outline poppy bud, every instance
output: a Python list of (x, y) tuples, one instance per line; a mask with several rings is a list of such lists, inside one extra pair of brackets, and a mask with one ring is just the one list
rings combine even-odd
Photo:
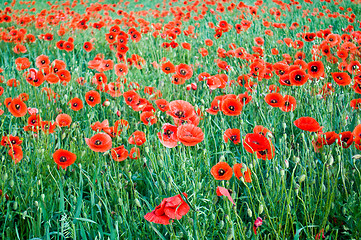
[(137, 207), (138, 206), (140, 208), (141, 208), (141, 204), (139, 200), (137, 199), (134, 200)]
[(14, 185), (14, 181), (11, 179), (9, 183), (9, 185), (12, 189)]
[(299, 192), (299, 191), (298, 187), (296, 190), (295, 188), (295, 192), (297, 196)]
[(222, 219), (219, 224), (219, 229), (223, 229), (224, 225), (224, 221)]
[(45, 201), (45, 194), (41, 194), (41, 198), (44, 203)]
[(322, 184), (322, 191), (325, 192), (326, 192), (326, 188), (324, 184)]
[(289, 161), (287, 160), (285, 160), (285, 168), (289, 168)]
[(286, 170), (282, 169), (280, 171), (280, 175), (282, 178), (285, 174), (285, 171)]
[(295, 164), (298, 164), (300, 162), (300, 158), (298, 157), (296, 157), (294, 158)]
[(149, 149), (150, 148), (146, 147), (145, 148), (146, 153), (149, 153)]
[(191, 86), (192, 90), (197, 90), (197, 84), (195, 83), (191, 83)]
[(262, 204), (259, 205), (258, 215), (261, 215), (263, 212), (264, 208)]
[(6, 172), (3, 176), (4, 181), (6, 181), (8, 177), (8, 174)]
[(329, 160), (329, 164), (331, 167), (334, 162), (334, 159), (332, 155), (331, 155)]
[(252, 211), (249, 207), (247, 210), (248, 217), (249, 216), (251, 219), (252, 215)]
[(103, 106), (107, 107), (110, 106), (110, 103), (107, 99), (103, 104)]
[(190, 91), (191, 89), (191, 85), (187, 85), (186, 88), (187, 91)]
[(116, 114), (119, 118), (121, 116), (121, 112), (118, 110), (117, 110)]
[(268, 178), (268, 186), (271, 187), (272, 187), (273, 182), (272, 179), (273, 178)]
[(18, 206), (18, 204), (16, 200), (13, 205), (13, 210), (17, 210)]
[(306, 179), (306, 175), (304, 174), (300, 176), (299, 179), (299, 184), (300, 184)]

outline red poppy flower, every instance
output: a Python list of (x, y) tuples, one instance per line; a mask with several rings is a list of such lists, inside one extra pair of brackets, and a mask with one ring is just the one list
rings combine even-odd
[(234, 201), (230, 194), (229, 190), (223, 187), (218, 186), (216, 190), (217, 197), (218, 196), (226, 196), (233, 205), (237, 205), (234, 202)]
[(23, 155), (22, 147), (18, 145), (11, 145), (9, 150), (8, 153), (16, 165), (21, 159), (22, 161)]
[(189, 65), (185, 64), (182, 63), (182, 64), (177, 65), (175, 69), (177, 74), (183, 78), (186, 79), (186, 80), (191, 78), (193, 74), (192, 66), (191, 68)]
[(20, 138), (16, 136), (9, 135), (7, 136), (3, 136), (1, 140), (1, 145), (5, 147), (10, 147), (12, 145), (20, 145), (22, 143), (22, 139), (21, 141)]
[(176, 146), (177, 146), (178, 139), (177, 134), (177, 130), (178, 130), (177, 126), (172, 125), (168, 123), (165, 123), (162, 127), (162, 131), (157, 133), (158, 138), (165, 147), (172, 148)]
[(48, 67), (50, 63), (49, 57), (45, 55), (39, 55), (36, 59), (36, 64), (35, 62), (36, 67), (38, 67), (40, 69), (46, 67)]
[(113, 159), (113, 160), (118, 162), (123, 161), (128, 158), (128, 151), (129, 150), (125, 149), (124, 145), (121, 145), (121, 146), (114, 148), (111, 149), (111, 155)]
[(241, 177), (244, 177), (245, 182), (249, 182), (248, 183), (252, 182), (251, 175), (251, 171), (247, 166), (247, 168), (245, 167), (243, 171), (243, 165), (242, 163), (238, 163), (233, 165), (233, 169), (234, 173), (238, 180), (240, 180)]
[(204, 140), (204, 134), (202, 130), (198, 127), (192, 124), (183, 124), (185, 125), (181, 125), (178, 127), (177, 134), (178, 140), (186, 146), (194, 146)]
[(229, 163), (223, 162), (219, 162), (211, 168), (211, 173), (213, 177), (217, 180), (230, 180), (233, 175), (233, 173), (232, 168), (227, 164)]
[(13, 116), (17, 117), (21, 117), (26, 115), (27, 111), (27, 107), (25, 103), (20, 99), (18, 98), (16, 98), (11, 101), (12, 102), (8, 105), (8, 109)]
[(350, 84), (352, 79), (351, 78), (346, 72), (334, 72), (336, 73), (331, 73), (332, 76), (334, 81), (339, 85), (342, 86), (346, 86)]
[(90, 138), (85, 138), (86, 143), (89, 147), (89, 148), (95, 152), (105, 152), (112, 148), (112, 140), (110, 136), (106, 134), (102, 133), (99, 133)]
[(91, 105), (89, 106), (93, 107), (101, 102), (101, 97), (99, 93), (99, 92), (92, 90), (90, 91), (88, 91), (85, 95), (85, 99), (88, 105)]
[(53, 153), (53, 158), (56, 164), (64, 169), (66, 169), (66, 168), (74, 163), (76, 159), (76, 154), (73, 153), (69, 151), (61, 149), (59, 149)]
[(257, 156), (257, 158), (264, 160), (270, 160), (274, 158), (275, 154), (275, 148), (272, 143), (270, 143), (267, 149), (266, 149), (262, 151), (258, 151), (256, 152)]
[(173, 64), (169, 61), (167, 62), (162, 64), (161, 68), (163, 72), (167, 74), (174, 73), (176, 71), (175, 68), (174, 64)]
[(284, 102), (283, 106), (280, 107), (281, 110), (285, 112), (287, 112), (294, 111), (297, 105), (296, 99), (292, 96), (288, 95), (285, 95), (284, 98)]
[(76, 97), (72, 99), (68, 102), (68, 104), (70, 103), (71, 105), (71, 109), (75, 111), (78, 111), (82, 109), (83, 108), (83, 104), (82, 100)]
[(85, 42), (83, 45), (83, 49), (87, 52), (88, 52), (92, 51), (93, 47), (93, 44), (90, 42)]
[(270, 144), (269, 141), (264, 135), (256, 133), (248, 133), (245, 138), (243, 142), (243, 145), (246, 151), (250, 153), (254, 153), (256, 151), (263, 151), (268, 148)]
[(56, 128), (56, 123), (52, 123), (51, 121), (41, 121), (41, 128), (43, 132), (47, 134), (52, 133), (54, 133), (54, 131)]
[(169, 103), (164, 99), (157, 99), (155, 102), (155, 103), (160, 111), (164, 112), (169, 110)]
[(223, 113), (224, 114), (228, 116), (236, 116), (240, 115), (243, 107), (242, 103), (237, 98), (236, 96), (225, 96), (222, 101), (221, 109)]
[(64, 126), (70, 127), (70, 125), (72, 122), (72, 117), (67, 114), (59, 114), (56, 118), (56, 122), (59, 127), (66, 127)]
[(142, 113), (141, 112), (140, 118), (142, 122), (146, 125), (152, 125), (156, 123), (157, 121), (157, 119), (155, 115), (154, 116), (154, 112), (150, 111), (146, 111)]
[(304, 70), (300, 69), (296, 70), (293, 70), (293, 71), (289, 73), (289, 79), (292, 85), (295, 86), (300, 86), (304, 85), (307, 81), (308, 79), (308, 75)]
[(223, 138), (226, 143), (227, 143), (229, 139), (230, 140), (235, 144), (239, 144), (241, 140), (240, 135), (240, 130), (238, 129), (227, 129), (224, 133)]
[(128, 105), (133, 106), (138, 103), (140, 98), (138, 94), (135, 91), (131, 90), (130, 91), (124, 92), (123, 96), (125, 101)]
[(337, 133), (333, 131), (329, 132), (321, 133), (320, 135), (322, 144), (325, 145), (332, 145), (338, 138), (339, 137)]
[(354, 137), (351, 131), (347, 131), (345, 132), (341, 132), (338, 137), (338, 142), (337, 142), (339, 146), (342, 146), (343, 148), (347, 148), (351, 146), (353, 142)]
[(140, 152), (139, 148), (135, 147), (134, 147), (132, 148), (131, 149), (131, 150), (129, 154), (129, 158), (134, 159), (138, 159), (140, 156)]
[(314, 61), (316, 62), (312, 62), (308, 63), (308, 71), (309, 75), (313, 78), (317, 78), (321, 77), (324, 73), (324, 66), (322, 62), (320, 61)]
[[(163, 199), (161, 204), (155, 208), (156, 209), (151, 212), (146, 214), (144, 217), (147, 221), (165, 225), (169, 224), (171, 219), (175, 219), (179, 220), (185, 215), (189, 212), (190, 208), (188, 204), (184, 201), (181, 195), (180, 194), (175, 196), (168, 198)], [(186, 193), (182, 193), (183, 197), (187, 198), (188, 197)]]
[(139, 146), (145, 143), (146, 141), (146, 137), (144, 132), (140, 131), (136, 131), (129, 137), (128, 142), (129, 144), (133, 144), (134, 146), (134, 144)]
[(116, 64), (114, 67), (115, 74), (119, 77), (123, 77), (123, 76), (127, 75), (128, 71), (128, 69), (127, 65), (123, 63), (118, 63), (120, 64)]
[(184, 120), (190, 119), (195, 113), (194, 107), (188, 102), (187, 102), (183, 100), (176, 100), (169, 103), (169, 111), (166, 112), (167, 114), (171, 116), (175, 119)]
[(294, 121), (294, 125), (302, 130), (303, 130), (311, 132), (315, 132), (320, 131), (322, 127), (319, 124), (314, 118), (310, 117), (302, 117)]
[(224, 96), (216, 96), (213, 101), (212, 100), (211, 107), (205, 111), (207, 111), (207, 112), (213, 115), (215, 115), (219, 112), (221, 108), (222, 102)]
[(283, 96), (279, 93), (270, 93), (266, 95), (265, 98), (266, 103), (273, 107), (281, 107), (283, 106), (285, 101)]

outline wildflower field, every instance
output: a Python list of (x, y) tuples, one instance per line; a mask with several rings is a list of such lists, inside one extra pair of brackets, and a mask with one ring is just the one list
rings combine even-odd
[(361, 0), (285, 0), (231, 1), (227, 0), (101, 1), (84, 0), (64, 1), (0, 1), (0, 239), (302, 239), (361, 239), (361, 42)]

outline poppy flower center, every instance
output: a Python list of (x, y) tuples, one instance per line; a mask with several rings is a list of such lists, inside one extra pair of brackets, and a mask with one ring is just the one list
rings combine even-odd
[(267, 154), (267, 150), (265, 150), (257, 152), (262, 155), (266, 155)]
[(219, 169), (218, 172), (219, 176), (223, 176), (225, 174), (225, 170), (223, 169)]
[(109, 64), (104, 65), (107, 67), (109, 67)]
[(311, 69), (312, 72), (317, 72), (318, 69), (317, 66), (312, 66)]
[(284, 75), (285, 72), (282, 70), (280, 70), (279, 73), (280, 75)]
[(273, 103), (277, 103), (277, 100), (273, 99), (269, 102)]
[(164, 105), (159, 105), (160, 108), (164, 108), (166, 106)]
[(166, 67), (165, 70), (169, 71), (171, 69), (168, 67)]
[(133, 99), (130, 97), (129, 97), (126, 99), (130, 102), (132, 102)]
[(167, 130), (163, 133), (169, 137), (170, 137), (170, 136), (173, 132), (168, 129), (169, 130)]
[(234, 108), (236, 107), (232, 106), (227, 107), (230, 109), (228, 110), (234, 111), (236, 109)]
[(345, 142), (346, 142), (350, 139), (346, 137), (342, 139), (344, 143)]
[(15, 105), (16, 110), (19, 110), (20, 109), (20, 105), (18, 104)]
[(352, 68), (354, 70), (358, 69), (358, 66), (357, 65), (353, 65)]
[(79, 105), (77, 103), (73, 103), (73, 106), (76, 107)]
[(219, 110), (219, 107), (218, 106), (214, 106), (213, 109), (214, 110)]
[(59, 71), (58, 70), (57, 68), (54, 68), (54, 71), (55, 73)]
[(338, 76), (337, 75), (337, 79), (342, 80), (342, 77)]
[(231, 141), (235, 142), (237, 140), (237, 136), (236, 135), (232, 135), (230, 138)]
[(182, 69), (181, 71), (180, 69), (180, 73), (183, 75), (186, 75), (186, 71)]
[(67, 161), (67, 158), (65, 156), (61, 156), (59, 160), (59, 161), (63, 163)]
[(31, 123), (34, 124), (37, 122), (33, 119), (32, 121), (31, 119)]
[(137, 38), (137, 35), (135, 34), (134, 33), (133, 38)]
[(16, 141), (14, 140), (11, 141), (12, 144), (16, 144)]
[(286, 84), (290, 84), (290, 80), (286, 80), (284, 81)]
[(95, 145), (98, 145), (96, 146), (101, 145), (102, 142), (100, 140), (96, 140), (95, 143)]
[(290, 102), (286, 101), (284, 105), (287, 107), (290, 106)]
[(89, 101), (94, 101), (94, 97), (92, 96), (90, 96), (89, 99)]
[(297, 81), (300, 81), (302, 77), (300, 76), (302, 75), (296, 75), (295, 78)]
[(45, 64), (45, 60), (42, 60), (41, 63), (44, 64)]
[(175, 114), (176, 116), (180, 118), (184, 118), (185, 116), (183, 111), (177, 111)]

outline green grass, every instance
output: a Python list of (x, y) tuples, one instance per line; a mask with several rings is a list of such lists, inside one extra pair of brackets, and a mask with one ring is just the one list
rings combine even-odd
[[(252, 94), (253, 101), (245, 106), (240, 116), (211, 115), (205, 112), (215, 96), (226, 94), (241, 94), (247, 89), (236, 85), (210, 92), (205, 82), (198, 82), (197, 75), (202, 72), (217, 74), (219, 69), (214, 62), (219, 46), (229, 51), (228, 44), (234, 43), (252, 53), (253, 37), (262, 36), (265, 40), (264, 60), (271, 63), (281, 61), (285, 52), (293, 57), (297, 50), (275, 41), (288, 37), (297, 40), (296, 34), (302, 31), (301, 27), (295, 30), (270, 28), (274, 33), (273, 37), (265, 36), (261, 18), (270, 17), (271, 22), (276, 20), (269, 13), (269, 8), (278, 6), (270, 1), (265, 1), (266, 13), (259, 11), (260, 19), (254, 20), (250, 29), (238, 35), (234, 28), (216, 40), (213, 29), (208, 28), (208, 22), (218, 23), (215, 16), (208, 11), (195, 30), (197, 38), (193, 39), (182, 34), (176, 39), (176, 43), (189, 42), (193, 47), (189, 52), (180, 47), (168, 50), (159, 47), (165, 40), (159, 37), (154, 39), (151, 33), (143, 34), (140, 43), (128, 42), (129, 54), (138, 54), (148, 62), (142, 70), (130, 66), (127, 81), (140, 83), (139, 96), (149, 98), (143, 91), (145, 86), (152, 86), (162, 91), (164, 99), (171, 101), (179, 99), (187, 101), (204, 112), (204, 118), (199, 125), (205, 135), (204, 141), (193, 147), (179, 146), (172, 149), (165, 148), (156, 135), (164, 123), (174, 123), (171, 117), (157, 110), (158, 123), (148, 127), (140, 121), (139, 114), (125, 104), (123, 97), (115, 98), (101, 91), (102, 103), (108, 98), (111, 106), (105, 107), (100, 104), (92, 108), (85, 103), (84, 96), (87, 91), (96, 89), (91, 80), (96, 71), (89, 69), (87, 63), (100, 52), (116, 63), (115, 53), (110, 50), (104, 37), (110, 27), (92, 31), (91, 26), (87, 31), (76, 30), (61, 38), (56, 33), (60, 26), (40, 30), (29, 24), (25, 29), (36, 36), (46, 32), (54, 33), (54, 41), (48, 42), (37, 39), (35, 43), (26, 43), (27, 53), (17, 55), (12, 50), (14, 43), (0, 42), (0, 64), (5, 80), (15, 78), (22, 83), (15, 88), (0, 84), (6, 90), (0, 98), (4, 112), (0, 117), (0, 137), (9, 134), (21, 137), (24, 157), (18, 164), (14, 164), (4, 147), (0, 147), (0, 189), (4, 192), (0, 199), (0, 237), (6, 239), (182, 239), (312, 239), (323, 229), (327, 239), (361, 239), (360, 202), (361, 187), (360, 160), (352, 157), (360, 153), (353, 145), (345, 150), (336, 145), (326, 146), (317, 154), (311, 145), (315, 134), (302, 131), (293, 125), (293, 121), (302, 116), (312, 116), (328, 131), (352, 131), (356, 125), (361, 123), (360, 112), (351, 110), (349, 100), (361, 97), (350, 87), (341, 87), (335, 84), (330, 73), (338, 71), (337, 66), (322, 59), (325, 66), (325, 79), (307, 83), (301, 87), (281, 87), (275, 74), (270, 80), (260, 81)], [(129, 151), (128, 137), (136, 130), (145, 131), (147, 140), (140, 148), (141, 157), (136, 160), (128, 159), (122, 162), (113, 161), (109, 152), (104, 154), (91, 151), (83, 139), (95, 135), (89, 125), (108, 118), (110, 125), (121, 118), (128, 120), (130, 128), (113, 140), (113, 148), (124, 144)], [(66, 86), (44, 83), (39, 89), (26, 83), (23, 72), (16, 71), (15, 58), (27, 57), (35, 68), (35, 58), (41, 54), (47, 55), (51, 60), (58, 59), (65, 61), (72, 76), (71, 82)], [(29, 116), (14, 118), (4, 105), (5, 98), (17, 96), (24, 92), (29, 94), (28, 107), (37, 107), (43, 120), (55, 121), (59, 109), (73, 117), (71, 128), (57, 128), (55, 133), (47, 135), (40, 131), (37, 136), (23, 130)], [(246, 152), (242, 145), (223, 142), (223, 133), (228, 128), (240, 128), (242, 136), (251, 132), (256, 125), (262, 125), (274, 132), (272, 140), (277, 153), (272, 160), (263, 161)], [(311, 23), (301, 16), (303, 10), (322, 9), (322, 5), (335, 12), (340, 10), (334, 4), (315, 1), (313, 5), (302, 3), (302, 10), (292, 7), (281, 20), (289, 27), (293, 21), (310, 27), (311, 33), (332, 25), (334, 33), (342, 34), (341, 29), (350, 24), (345, 18), (317, 18), (310, 15)], [(186, 191), (191, 209), (182, 219), (167, 226), (147, 222), (143, 216), (160, 204), (162, 199), (176, 195)], [(234, 175), (230, 181), (216, 181), (209, 171), (220, 160), (230, 164), (243, 163), (252, 170), (252, 183), (239, 182)], [(183, 85), (174, 85), (166, 74), (150, 65), (154, 61), (159, 62), (164, 57), (175, 63), (195, 64), (193, 77)], [(267, 105), (264, 99), (270, 84), (279, 85), (281, 95), (289, 94), (297, 99), (296, 111), (287, 113)], [(65, 171), (56, 167), (52, 155), (59, 147), (77, 154), (77, 161)], [(239, 75), (249, 73), (248, 61), (228, 57), (224, 59), (234, 69), (226, 74), (235, 81)], [(325, 100), (313, 94), (327, 82), (333, 82), (335, 92)], [(70, 53), (56, 49), (55, 44), (60, 39), (66, 40), (69, 36), (74, 37), (74, 50)], [(225, 198), (216, 196), (216, 186), (222, 186), (232, 190), (235, 207)], [(72, 111), (67, 104), (75, 96), (84, 101), (84, 108), (78, 112)], [(50, 87), (61, 96), (56, 102), (48, 100), (46, 94), (41, 92), (41, 87)], [(240, 11), (226, 12), (219, 15), (231, 25), (239, 23), (235, 18)], [(314, 44), (321, 44), (322, 38), (305, 44), (306, 63), (312, 61), (311, 49)], [(82, 48), (83, 42), (96, 38), (93, 51), (87, 54)], [(338, 6), (351, 7), (356, 15), (361, 12), (361, 6), (346, 0)], [(251, 229), (256, 217), (262, 217), (263, 223), (256, 236)], [(186, 91), (186, 85), (196, 81), (199, 88), (195, 91)], [(51, 9), (44, 2), (35, 3), (38, 13), (44, 8)], [(198, 22), (192, 19), (183, 23), (182, 31)], [(203, 58), (198, 52), (199, 47), (207, 48), (210, 54)], [(117, 80), (113, 71), (107, 71), (108, 82)], [(143, 18), (153, 24), (161, 20), (148, 15)], [(84, 77), (88, 82), (82, 87), (75, 81), (79, 77)], [(207, 37), (214, 41), (213, 47), (206, 47), (204, 41)], [(126, 11), (140, 11), (131, 2)], [(277, 48), (281, 54), (275, 56), (271, 54), (271, 48)], [(157, 2), (148, 2), (144, 9), (153, 8)], [(0, 28), (12, 27), (12, 23), (0, 23)], [(73, 10), (84, 14), (84, 8), (76, 6)], [(27, 6), (17, 3), (13, 9), (21, 9)], [(109, 13), (114, 19), (121, 18), (114, 13)], [(166, 16), (164, 23), (171, 21), (172, 17)], [(358, 30), (359, 23), (355, 22), (353, 26)], [(122, 113), (120, 118), (116, 114), (117, 109)], [(124, 9), (121, 4), (114, 9)]]

